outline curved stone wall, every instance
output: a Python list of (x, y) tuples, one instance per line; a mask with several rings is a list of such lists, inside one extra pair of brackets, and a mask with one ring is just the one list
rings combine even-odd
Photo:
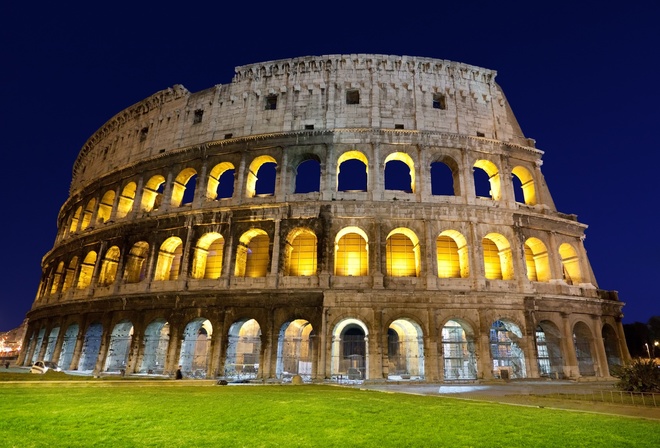
[(523, 136), (491, 70), (441, 60), (381, 55), (334, 55), (284, 60), (238, 67), (233, 82), (193, 94), (180, 86), (162, 91), (117, 114), (88, 140), (75, 163), (70, 196), (60, 211), (55, 247), (43, 258), (43, 277), (29, 319), (23, 363), (46, 357), (66, 368), (86, 371), (171, 374), (180, 364), (187, 376), (286, 380), (297, 373), (308, 380), (473, 380), (488, 378), (609, 376), (609, 368), (628, 359), (621, 323), (621, 307), (615, 292), (599, 290), (583, 245), (585, 225), (556, 210), (541, 171), (543, 153)]

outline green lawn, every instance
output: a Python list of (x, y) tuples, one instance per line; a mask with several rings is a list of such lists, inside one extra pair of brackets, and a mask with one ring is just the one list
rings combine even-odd
[(386, 393), (320, 385), (291, 386), (224, 386), (192, 384), (185, 382), (120, 382), (99, 381), (56, 383), (0, 383), (0, 447), (56, 446), (161, 447), (253, 447), (266, 446), (343, 447), (356, 446), (379, 447), (481, 446), (488, 447), (571, 447), (660, 446), (660, 423), (656, 421), (574, 412), (458, 400), (449, 398)]

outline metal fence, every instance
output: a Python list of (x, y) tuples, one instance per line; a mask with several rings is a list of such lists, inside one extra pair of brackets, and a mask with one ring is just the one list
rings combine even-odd
[(638, 392), (634, 392), (611, 390), (599, 390), (595, 389), (590, 391), (569, 392), (565, 391), (559, 392), (552, 392), (541, 395), (550, 398), (555, 398), (588, 401), (628, 405), (641, 406), (660, 407), (660, 393)]

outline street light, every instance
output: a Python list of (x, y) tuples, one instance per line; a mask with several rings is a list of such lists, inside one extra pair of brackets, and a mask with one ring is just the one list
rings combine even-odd
[(645, 345), (648, 355), (649, 361), (651, 358), (650, 350), (649, 348), (649, 344), (647, 343), (643, 344)]

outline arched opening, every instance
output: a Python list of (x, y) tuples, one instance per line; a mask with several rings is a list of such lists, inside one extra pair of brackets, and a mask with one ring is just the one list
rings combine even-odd
[(460, 195), (460, 188), (458, 172), (458, 167), (455, 161), (448, 157), (444, 157), (430, 164), (431, 190), (432, 195), (456, 196)]
[(186, 168), (179, 173), (174, 180), (172, 185), (171, 202), (172, 207), (177, 207), (188, 204), (193, 202), (196, 187), (197, 175), (196, 171), (192, 168)]
[(482, 240), (485, 274), (486, 279), (503, 280), (509, 280), (513, 279), (513, 264), (511, 248), (507, 239), (502, 235), (494, 233), (488, 233)]
[(270, 196), (274, 195), (276, 178), (276, 171), (277, 165), (276, 161), (273, 157), (264, 155), (256, 157), (250, 165), (247, 176), (246, 191), (247, 197), (266, 196)]
[(222, 162), (213, 167), (209, 175), (207, 190), (207, 197), (210, 199), (225, 199), (233, 197), (235, 176), (235, 168), (233, 164), (229, 162)]
[(194, 250), (192, 270), (191, 276), (196, 279), (217, 279), (221, 276), (222, 270), (223, 255), (224, 249), (224, 238), (218, 232), (210, 232), (200, 237)]
[(279, 379), (288, 379), (295, 375), (300, 375), (306, 382), (311, 381), (313, 372), (312, 371), (313, 360), (315, 359), (315, 336), (312, 326), (307, 320), (301, 319), (297, 319), (283, 324), (279, 332), (276, 371), (276, 377)]
[(149, 212), (153, 210), (157, 210), (160, 206), (162, 202), (162, 197), (164, 189), (165, 178), (161, 175), (152, 176), (143, 188), (141, 208), (144, 212)]
[(524, 353), (519, 345), (520, 338), (522, 338), (522, 333), (518, 326), (511, 322), (502, 320), (498, 320), (492, 323), (490, 330), (490, 344), (493, 363), (493, 374), (495, 378), (508, 379), (517, 379), (526, 377), (526, 369)]
[(357, 227), (346, 227), (337, 234), (335, 241), (335, 275), (340, 276), (364, 276), (368, 275), (368, 239), (366, 233), (361, 229)]
[(458, 320), (450, 320), (443, 326), (442, 333), (442, 348), (444, 371), (444, 380), (448, 381), (465, 380), (472, 380), (477, 379), (476, 353), (474, 339), (474, 333), (471, 326)]
[(420, 380), (424, 378), (424, 357), (423, 334), (421, 327), (415, 322), (409, 319), (402, 318), (396, 320), (391, 323), (388, 329), (388, 363), (389, 367), (388, 378), (392, 380)]
[(331, 372), (332, 376), (337, 377), (351, 381), (359, 381), (367, 379), (368, 365), (367, 338), (368, 332), (366, 327), (360, 320), (350, 318), (342, 320), (333, 331), (332, 349), (331, 358)]
[(47, 340), (46, 345), (46, 350), (43, 359), (45, 361), (52, 361), (52, 358), (56, 344), (60, 329), (60, 327), (55, 327), (50, 330)]
[(286, 276), (311, 276), (316, 275), (317, 269), (317, 240), (316, 236), (310, 229), (298, 228), (290, 232), (286, 241), (285, 254), (285, 267), (284, 271)]
[(63, 370), (69, 370), (72, 362), (79, 331), (79, 327), (78, 324), (70, 324), (64, 335), (57, 366)]
[(337, 191), (356, 192), (367, 191), (368, 179), (368, 161), (365, 155), (357, 150), (344, 152), (339, 158), (337, 164)]
[(320, 184), (321, 168), (320, 161), (316, 155), (310, 155), (307, 159), (301, 162), (296, 168), (295, 189), (293, 193), (300, 194), (320, 191)]
[(397, 228), (390, 232), (387, 238), (386, 247), (386, 271), (388, 276), (395, 277), (417, 277), (420, 273), (420, 252), (419, 241), (415, 233), (406, 228)]
[(537, 358), (539, 373), (540, 377), (546, 377), (556, 379), (561, 379), (564, 377), (563, 368), (563, 361), (561, 351), (561, 334), (558, 328), (550, 321), (541, 321), (537, 327), (535, 334), (536, 338)]
[(43, 342), (43, 340), (45, 336), (45, 328), (41, 328), (38, 333), (37, 336), (36, 341), (33, 339), (30, 341), (36, 344), (31, 347), (33, 351), (31, 362), (31, 364), (32, 364), (37, 361)]
[(74, 279), (78, 263), (78, 257), (74, 256), (70, 261), (67, 269), (66, 270), (64, 281), (62, 288), (62, 292), (65, 292), (74, 286)]
[(97, 222), (104, 223), (110, 220), (112, 213), (112, 209), (114, 202), (115, 196), (115, 192), (109, 189), (103, 196), (99, 204), (99, 208), (97, 214)]
[(583, 322), (577, 322), (574, 327), (573, 332), (573, 338), (578, 364), (579, 372), (581, 376), (594, 376), (596, 375), (592, 351), (593, 336), (588, 326)]
[(525, 241), (524, 248), (527, 277), (530, 281), (547, 282), (549, 281), (551, 277), (549, 259), (546, 246), (542, 241), (536, 238), (530, 238)]
[(243, 234), (240, 239), (237, 247), (236, 254), (235, 277), (264, 277), (267, 275), (270, 261), (270, 240), (266, 232), (260, 229), (251, 229)]
[(141, 373), (154, 374), (163, 374), (165, 366), (169, 341), (169, 324), (163, 319), (156, 319), (149, 324), (145, 330), (143, 342), (144, 348), (140, 370)]
[(617, 372), (623, 364), (621, 354), (619, 343), (619, 339), (614, 329), (608, 324), (604, 324), (602, 330), (602, 336), (610, 375)]
[(77, 207), (71, 219), (69, 230), (70, 233), (73, 233), (77, 231), (79, 223), (79, 220), (82, 213), (82, 206), (78, 206), (80, 207)]
[(64, 272), (64, 262), (60, 261), (58, 264), (54, 274), (50, 292), (50, 294), (56, 294), (60, 285), (61, 279)]
[(454, 230), (445, 230), (436, 238), (437, 273), (439, 278), (469, 278), (469, 261), (467, 245), (467, 241), (462, 234)]
[(78, 370), (87, 372), (94, 370), (99, 353), (101, 343), (101, 339), (103, 327), (100, 323), (92, 323), (88, 328), (85, 334), (78, 365)]
[(187, 376), (200, 379), (206, 377), (208, 370), (208, 365), (210, 352), (210, 348), (213, 329), (210, 321), (202, 317), (194, 320), (187, 324), (184, 332), (179, 359), (179, 363), (183, 373)]
[(145, 279), (146, 275), (146, 263), (149, 247), (148, 243), (141, 241), (133, 245), (127, 257), (126, 263), (126, 267), (124, 271), (124, 279), (126, 283), (137, 283)]
[(577, 252), (571, 244), (564, 243), (559, 246), (559, 252), (562, 264), (563, 275), (563, 279), (567, 284), (572, 285), (583, 283), (583, 280), (579, 263), (579, 258)]
[(96, 207), (96, 199), (90, 199), (83, 213), (80, 229), (83, 230), (87, 229), (91, 223), (93, 214)]
[(385, 167), (384, 174), (384, 186), (385, 190), (391, 190), (402, 191), (408, 193), (414, 192), (415, 188), (415, 175), (414, 162), (408, 154), (401, 152), (395, 152), (387, 156), (384, 162)]
[(132, 210), (136, 193), (137, 187), (135, 182), (130, 182), (125, 185), (120, 195), (116, 215), (118, 219), (126, 217), (128, 213)]
[(537, 200), (534, 181), (533, 177), (527, 169), (521, 166), (517, 166), (513, 168), (512, 173), (514, 177), (514, 193), (516, 202), (524, 203), (524, 204), (532, 206), (537, 204)]
[(501, 183), (499, 171), (495, 164), (487, 160), (477, 160), (474, 165), (474, 175), (475, 193), (477, 197), (484, 197), (496, 200), (501, 200)]
[(112, 246), (107, 251), (101, 265), (99, 276), (99, 286), (108, 286), (114, 283), (116, 279), (119, 259), (120, 259), (120, 249), (116, 246)]
[(228, 334), (228, 342), (225, 366), (225, 378), (233, 380), (238, 380), (253, 379), (257, 377), (259, 371), (261, 348), (261, 331), (260, 326), (255, 319), (246, 319), (238, 321), (231, 325)]
[(78, 281), (76, 287), (78, 289), (84, 289), (90, 286), (91, 282), (97, 257), (96, 251), (89, 251), (85, 257), (81, 265), (78, 277)]
[(104, 370), (110, 372), (114, 372), (125, 371), (129, 360), (131, 345), (133, 334), (133, 326), (131, 322), (125, 320), (116, 324), (111, 334)]
[(154, 277), (154, 281), (168, 281), (177, 280), (180, 274), (182, 251), (182, 240), (178, 237), (170, 237), (164, 241), (160, 248)]

